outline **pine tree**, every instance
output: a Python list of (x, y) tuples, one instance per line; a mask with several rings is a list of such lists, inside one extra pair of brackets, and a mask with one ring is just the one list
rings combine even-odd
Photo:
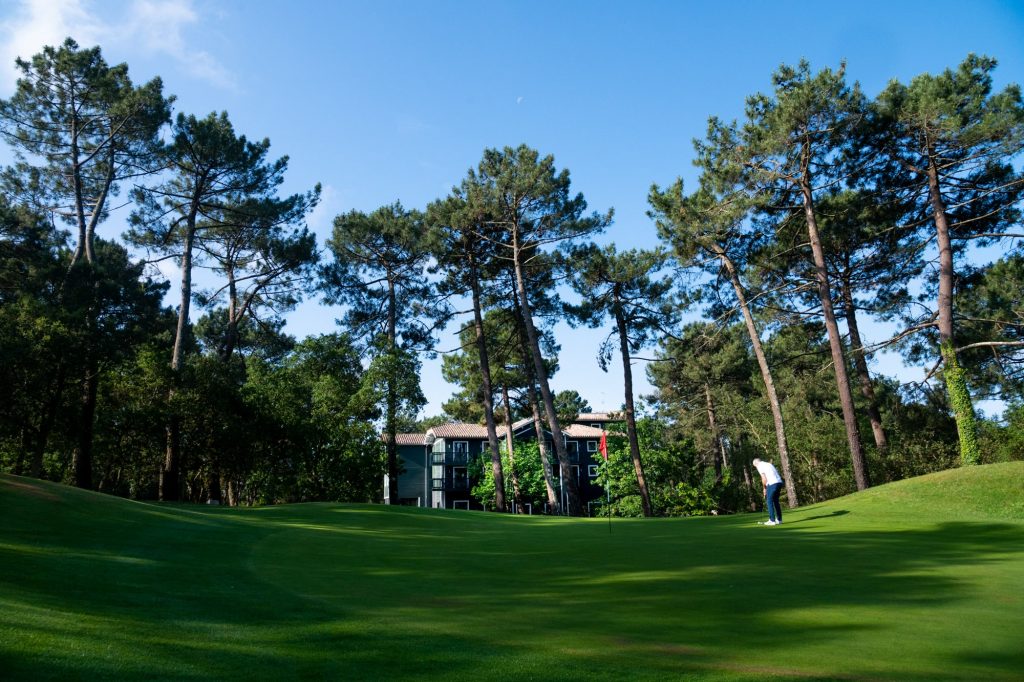
[(955, 70), (948, 69), (938, 75), (923, 74), (913, 79), (908, 86), (893, 80), (877, 100), (875, 148), (888, 163), (878, 164), (877, 184), (895, 194), (908, 194), (913, 201), (906, 222), (918, 225), (922, 216), (930, 217), (938, 251), (937, 303), (936, 308), (939, 353), (944, 366), (943, 376), (958, 428), (962, 461), (967, 464), (979, 462), (976, 417), (957, 347), (954, 302), (957, 274), (954, 260), (956, 240), (974, 239), (989, 240), (1001, 238), (1019, 219), (1019, 203), (1024, 190), (1024, 175), (1014, 169), (1013, 161), (1024, 149), (1024, 105), (1019, 87), (1013, 84), (997, 94), (992, 92), (993, 59), (971, 55)]
[(770, 95), (759, 94), (748, 98), (746, 120), (741, 134), (747, 182), (754, 187), (761, 201), (761, 208), (781, 220), (802, 222), (807, 232), (820, 305), (828, 336), (853, 469), (858, 491), (870, 487), (870, 478), (862, 447), (841, 337), (834, 309), (832, 285), (818, 221), (817, 200), (849, 172), (841, 158), (844, 147), (865, 117), (866, 105), (858, 86), (846, 85), (844, 64), (837, 72), (827, 68), (814, 74), (805, 60), (796, 67), (782, 66), (773, 74), (774, 92)]
[[(203, 255), (196, 252), (205, 235), (245, 219), (244, 207), (261, 202), (273, 203), (287, 167), (287, 156), (270, 163), (267, 159), (270, 141), (250, 142), (243, 136), (237, 136), (225, 112), (220, 114), (212, 113), (204, 119), (179, 114), (173, 127), (173, 141), (167, 153), (169, 176), (155, 187), (138, 187), (134, 193), (136, 208), (131, 215), (132, 230), (126, 235), (131, 242), (178, 260), (181, 272), (181, 298), (170, 366), (176, 383), (180, 385), (190, 330), (189, 314), (193, 296), (192, 273)], [(167, 448), (160, 478), (160, 497), (164, 500), (179, 500), (181, 486), (180, 417), (174, 407), (176, 388), (172, 388), (168, 402), (170, 406), (167, 427)]]
[(515, 290), (547, 419), (562, 472), (567, 484), (569, 514), (577, 516), (583, 514), (578, 493), (572, 477), (561, 428), (556, 412), (544, 362), (527, 284), (526, 270), (531, 266), (529, 258), (546, 245), (570, 242), (602, 230), (611, 220), (612, 214), (583, 216), (587, 204), (581, 194), (570, 196), (570, 180), (568, 171), (555, 172), (553, 156), (541, 158), (537, 152), (525, 146), (515, 148), (487, 149), (477, 169), (471, 169), (463, 185), (468, 203), (493, 216), (493, 227), (500, 236), (494, 240), (495, 256), (509, 262), (515, 275)]
[(654, 512), (644, 473), (637, 433), (632, 372), (634, 353), (654, 340), (660, 331), (670, 327), (675, 312), (670, 293), (672, 284), (668, 278), (652, 278), (652, 274), (664, 267), (666, 258), (662, 251), (617, 251), (614, 244), (601, 248), (591, 244), (568, 253), (565, 271), (572, 273), (570, 282), (582, 299), (579, 305), (570, 307), (573, 316), (581, 322), (593, 327), (601, 325), (607, 316), (614, 322), (614, 329), (605, 340), (598, 358), (600, 367), (606, 371), (612, 355), (612, 336), (616, 337), (623, 369), (625, 415), (629, 447), (645, 516), (653, 516)]
[(660, 236), (671, 244), (680, 263), (686, 267), (706, 270), (710, 275), (728, 282), (743, 320), (761, 375), (772, 416), (776, 443), (786, 487), (788, 506), (798, 506), (798, 494), (792, 469), (784, 416), (772, 372), (761, 342), (761, 332), (755, 319), (748, 288), (741, 277), (744, 267), (761, 240), (757, 233), (747, 229), (752, 204), (746, 188), (742, 186), (741, 171), (735, 160), (736, 152), (735, 130), (711, 119), (707, 143), (698, 143), (700, 162), (705, 170), (701, 177), (701, 187), (691, 195), (685, 195), (681, 179), (663, 191), (656, 186), (652, 187), (649, 198)]
[[(108, 66), (98, 47), (83, 50), (69, 37), (59, 48), (47, 46), (30, 61), (15, 60), (21, 75), (12, 98), (0, 102), (0, 132), (13, 148), (19, 162), (5, 172), (2, 179), (5, 192), (73, 226), (78, 237), (64, 284), (83, 289), (74, 295), (97, 298), (101, 286), (95, 246), (97, 226), (108, 216), (110, 198), (117, 195), (121, 182), (140, 179), (158, 169), (159, 131), (169, 119), (172, 98), (164, 99), (159, 77), (138, 88), (130, 82), (127, 64)], [(86, 342), (81, 350), (85, 367), (81, 390), (79, 426), (74, 461), (76, 486), (92, 488), (92, 444), (101, 357), (96, 348), (100, 331), (98, 300), (85, 300), (82, 321)]]
[(444, 316), (427, 312), (434, 298), (426, 270), (428, 259), (436, 250), (430, 241), (436, 236), (426, 229), (421, 212), (405, 209), (397, 202), (368, 214), (352, 211), (335, 218), (333, 234), (328, 243), (335, 260), (324, 269), (324, 289), (328, 303), (341, 303), (348, 306), (345, 320), (353, 335), (373, 358), (368, 376), (373, 378), (374, 392), (384, 403), (384, 433), (387, 456), (388, 504), (398, 504), (398, 479), (397, 430), (401, 413), (415, 413), (425, 401), (419, 388), (417, 350), (428, 350), (432, 343), (431, 321)]

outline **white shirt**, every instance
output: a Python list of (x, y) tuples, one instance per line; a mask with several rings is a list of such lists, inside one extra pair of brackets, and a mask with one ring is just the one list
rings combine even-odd
[(755, 466), (759, 473), (764, 477), (766, 486), (782, 482), (782, 478), (776, 468), (769, 462), (761, 461), (755, 464)]

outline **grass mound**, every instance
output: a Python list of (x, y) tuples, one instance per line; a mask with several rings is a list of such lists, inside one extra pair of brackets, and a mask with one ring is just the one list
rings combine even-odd
[(780, 528), (759, 527), (757, 516), (612, 521), (574, 520), (352, 505), (310, 504), (243, 510), (136, 503), (27, 479), (0, 476), (0, 669), (5, 679), (134, 678), (159, 679), (710, 679), (1019, 679), (1024, 666), (1024, 607), (1019, 582), (1024, 573), (1024, 462), (949, 471), (885, 486), (788, 513)]

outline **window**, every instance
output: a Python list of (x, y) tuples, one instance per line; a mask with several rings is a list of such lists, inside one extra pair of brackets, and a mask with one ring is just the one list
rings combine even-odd
[(597, 452), (598, 446), (597, 441), (587, 441), (587, 452)]
[(452, 451), (450, 464), (465, 464), (468, 462), (469, 448), (469, 441), (452, 441)]
[(591, 423), (590, 426), (594, 428), (601, 429), (602, 427), (603, 429), (602, 424), (596, 423)]
[(580, 476), (580, 467), (577, 465), (571, 465), (571, 475), (578, 483)]
[(566, 443), (566, 449), (568, 453), (578, 453), (579, 449), (579, 442), (574, 440), (566, 440), (565, 445)]
[(453, 509), (469, 510), (469, 500), (454, 500), (453, 503)]
[(598, 465), (592, 464), (588, 466), (588, 474), (590, 478), (596, 478), (598, 475), (598, 469), (599, 469)]

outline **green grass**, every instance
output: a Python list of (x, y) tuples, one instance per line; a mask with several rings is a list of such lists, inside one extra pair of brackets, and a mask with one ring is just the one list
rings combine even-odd
[(130, 502), (27, 479), (0, 476), (0, 676), (4, 679), (373, 679), (696, 680), (777, 679), (1020, 680), (1024, 672), (1024, 462), (946, 471), (787, 513), (781, 528), (758, 527), (759, 516), (612, 521), (555, 519), (352, 505), (311, 504), (241, 510)]

